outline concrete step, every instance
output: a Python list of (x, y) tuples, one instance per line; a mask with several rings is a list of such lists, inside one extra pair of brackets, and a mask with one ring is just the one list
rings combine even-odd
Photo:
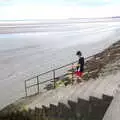
[[(60, 88), (54, 91), (51, 97), (44, 100), (45, 101), (40, 104), (42, 105), (39, 104), (39, 108), (41, 105), (50, 106), (49, 105), (49, 104), (58, 105), (58, 103), (63, 103), (67, 105), (68, 105), (67, 102), (69, 99), (70, 97), (71, 99), (71, 96), (75, 93), (76, 93), (77, 90), (83, 88), (84, 85), (86, 85), (86, 82), (81, 84), (75, 85), (70, 85), (66, 87), (62, 88)], [(77, 95), (76, 97), (76, 102), (77, 100)]]
[(90, 80), (86, 82), (85, 83), (83, 86), (79, 86), (79, 84), (73, 94), (69, 97), (69, 100), (76, 102), (78, 101), (78, 97), (79, 99), (84, 93), (87, 89), (88, 87), (94, 83), (94, 80)]
[[(56, 90), (52, 93), (51, 97), (46, 96), (47, 98), (45, 99), (44, 100), (44, 101), (38, 104), (36, 104), (36, 107), (41, 107), (42, 105), (46, 105), (44, 106), (49, 107), (50, 104), (57, 105), (59, 104), (57, 103), (63, 103), (67, 105), (69, 108), (68, 101), (69, 100), (73, 101), (77, 103), (78, 102), (78, 98), (80, 98), (84, 93), (85, 92), (86, 92), (89, 87), (89, 86), (93, 85), (94, 81), (95, 82), (97, 81), (91, 80), (86, 82), (85, 82), (75, 85), (69, 86), (65, 88), (60, 88)], [(89, 96), (88, 97), (89, 99)]]
[(120, 91), (117, 93), (116, 93), (114, 98), (107, 111), (104, 116), (103, 120), (119, 120), (120, 118)]
[(51, 94), (52, 96), (53, 90), (49, 91), (48, 91), (39, 95), (36, 99), (35, 97), (35, 100), (31, 101), (33, 102), (28, 105), (27, 104), (27, 108), (34, 109), (34, 108), (38, 106), (36, 106), (39, 102), (40, 104), (43, 100), (44, 101), (45, 98), (50, 97)]
[(83, 88), (84, 90), (86, 86), (92, 82), (90, 81), (86, 81), (79, 84), (75, 85), (73, 85), (73, 89), (72, 87), (68, 92), (67, 90), (68, 93), (64, 98), (59, 101), (60, 102), (66, 104), (69, 108), (68, 101), (69, 100), (77, 102), (78, 98), (77, 93), (83, 90)]
[(59, 101), (65, 97), (67, 97), (68, 93), (69, 90), (69, 93), (73, 91), (70, 90), (74, 90), (74, 87), (76, 86), (72, 86), (70, 85), (66, 87), (61, 87), (47, 92), (42, 94), (42, 95), (38, 97), (34, 102), (33, 100), (33, 104), (32, 102), (28, 107), (32, 108), (30, 109), (35, 109), (33, 108), (37, 107), (41, 108), (43, 104), (44, 105), (46, 105), (44, 106), (49, 107), (49, 104), (52, 104), (57, 105)]
[(93, 94), (93, 93), (100, 84), (102, 82), (99, 80), (93, 80), (92, 84), (90, 84), (84, 92), (85, 93), (80, 93), (79, 96), (79, 98), (84, 99), (89, 101), (89, 97), (94, 95)]
[(42, 104), (43, 105), (47, 107), (49, 107), (50, 104), (57, 105), (58, 105), (59, 102), (63, 103), (67, 105), (68, 105), (68, 102), (66, 101), (70, 100), (78, 102), (77, 101), (78, 97), (78, 93), (85, 91), (88, 87), (88, 86), (94, 82), (95, 81), (86, 81), (88, 82), (84, 82), (77, 85), (70, 85), (66, 87), (61, 87), (54, 90), (49, 91), (43, 94), (34, 101), (28, 106), (29, 108), (34, 109), (35, 107), (42, 108)]
[(120, 73), (118, 73), (112, 76), (110, 76), (111, 80), (110, 79), (108, 86), (107, 84), (107, 88), (106, 86), (103, 92), (105, 94), (110, 96), (114, 96), (116, 92), (117, 89), (119, 89), (120, 81)]
[(93, 96), (100, 98), (102, 98), (102, 94), (104, 94), (110, 96), (114, 96), (115, 92), (118, 88), (119, 83), (120, 85), (120, 79), (119, 81), (120, 76), (119, 72), (118, 74), (108, 75), (110, 76), (100, 78), (99, 81), (101, 81), (100, 85), (97, 87), (93, 94)]

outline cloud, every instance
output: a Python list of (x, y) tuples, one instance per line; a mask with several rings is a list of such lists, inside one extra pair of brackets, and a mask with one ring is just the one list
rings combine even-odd
[(110, 6), (102, 7), (92, 8), (88, 8), (86, 7), (82, 8), (78, 6), (51, 6), (47, 5), (45, 6), (41, 5), (40, 7), (40, 5), (34, 6), (30, 5), (32, 6), (15, 6), (4, 8), (3, 8), (0, 16), (2, 16), (1, 19), (55, 19), (66, 18), (70, 18), (74, 17), (72, 18), (89, 17), (103, 17), (112, 16), (118, 14), (120, 10), (119, 8), (115, 6), (116, 7)]
[(69, 3), (78, 5), (83, 6), (87, 6), (91, 7), (98, 6), (103, 6), (109, 3), (108, 0), (63, 0), (66, 1)]
[(0, 7), (0, 19), (5, 20), (11, 20), (28, 19), (59, 19), (72, 18), (89, 17), (103, 17), (116, 16), (120, 15), (119, 11), (120, 11), (119, 5), (118, 4), (114, 4), (114, 5), (109, 4), (102, 6), (97, 6), (91, 7), (85, 6), (81, 6), (77, 4), (65, 4), (63, 5), (59, 4), (55, 5), (47, 4), (28, 4), (30, 5), (22, 4), (17, 4), (10, 6), (4, 6)]
[(10, 2), (12, 0), (0, 0), (0, 2)]
[(104, 2), (111, 2), (111, 0), (104, 0)]
[(0, 0), (0, 7), (3, 6), (10, 6), (13, 0)]

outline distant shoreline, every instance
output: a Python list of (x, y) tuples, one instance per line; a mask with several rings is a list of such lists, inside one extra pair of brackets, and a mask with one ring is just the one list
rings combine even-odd
[(116, 22), (120, 22), (120, 18), (103, 19), (102, 18), (100, 19), (88, 19), (90, 20), (86, 19), (74, 19), (58, 20), (49, 20), (51, 21), (47, 20), (45, 21), (43, 20), (39, 21), (41, 20), (31, 21), (0, 21), (0, 34), (7, 34), (22, 33), (30, 33), (35, 32), (33, 33), (38, 32), (44, 32), (44, 29), (43, 31), (39, 29), (42, 27), (46, 28), (49, 26), (47, 25), (52, 25), (54, 28), (54, 25), (62, 25), (62, 26), (76, 23), (79, 24), (87, 24), (91, 23), (92, 24), (97, 23), (101, 23)]

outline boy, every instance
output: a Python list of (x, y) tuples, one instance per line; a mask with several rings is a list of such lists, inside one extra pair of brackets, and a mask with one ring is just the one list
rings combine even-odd
[(84, 57), (82, 55), (81, 51), (77, 51), (76, 55), (77, 55), (79, 59), (78, 62), (76, 69), (75, 76), (77, 77), (77, 81), (78, 83), (81, 82), (81, 79), (83, 75), (84, 69)]

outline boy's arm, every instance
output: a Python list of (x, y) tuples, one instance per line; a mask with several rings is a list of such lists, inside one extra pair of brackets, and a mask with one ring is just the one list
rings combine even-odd
[(80, 67), (81, 65), (81, 58), (79, 59), (76, 69), (77, 67), (77, 71)]
[(80, 64), (77, 64), (76, 67), (77, 71), (80, 67)]
[(73, 68), (80, 67), (80, 64), (75, 64), (77, 65), (72, 66)]

